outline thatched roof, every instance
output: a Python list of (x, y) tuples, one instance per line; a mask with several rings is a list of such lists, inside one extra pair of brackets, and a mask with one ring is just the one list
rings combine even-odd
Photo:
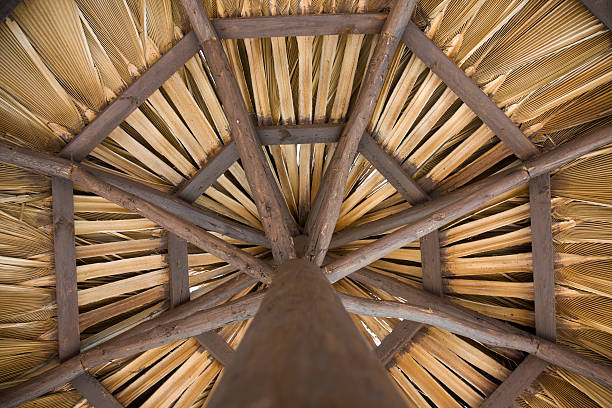
[[(27, 0), (6, 2), (0, 36), (0, 406), (33, 378), (55, 378), (55, 382), (23, 407), (103, 406), (84, 399), (103, 396), (126, 407), (203, 407), (250, 324), (252, 296), (268, 287), (274, 263), (294, 256), (293, 246), (321, 264), (339, 293), (378, 301), (364, 314), (351, 314), (356, 326), (381, 359), (411, 407), (495, 406), (501, 390), (520, 407), (611, 407), (612, 334), (612, 38), (609, 5), (591, 0), (420, 0), (401, 39), (389, 34), (379, 36), (391, 7), (407, 7), (414, 2), (382, 0), (257, 1), (203, 0), (228, 57), (224, 61), (215, 36), (192, 24), (199, 16), (183, 9), (194, 1), (162, 0)], [(209, 316), (207, 309), (243, 298), (242, 320), (214, 326), (217, 330), (194, 338), (191, 330), (148, 342), (161, 319)], [(82, 356), (69, 383), (57, 374), (80, 349)], [(120, 352), (99, 360), (100, 348), (121, 344)], [(240, 115), (243, 102), (255, 125), (255, 135)], [(561, 346), (547, 355), (545, 338)], [(220, 61), (230, 63), (224, 78), (219, 70)], [(365, 303), (347, 306), (351, 310), (365, 312)], [(422, 318), (428, 310), (443, 322)], [(483, 335), (487, 328), (496, 333), (493, 341)]]

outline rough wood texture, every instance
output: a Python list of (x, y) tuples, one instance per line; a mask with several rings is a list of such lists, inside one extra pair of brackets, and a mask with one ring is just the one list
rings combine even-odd
[(74, 216), (73, 187), (71, 181), (57, 177), (52, 177), (52, 186), (53, 224), (55, 259), (56, 287), (56, 297), (58, 321), (58, 336), (59, 358), (63, 361), (79, 353), (80, 347), (79, 316), (77, 290), (76, 261), (74, 230)]
[(340, 295), (343, 304), (348, 312), (359, 314), (382, 317), (407, 319), (426, 324), (433, 325), (456, 334), (467, 337), (493, 346), (517, 349), (534, 355), (560, 367), (577, 373), (608, 387), (612, 386), (612, 368), (596, 362), (577, 353), (568, 348), (523, 331), (513, 332), (508, 332), (495, 327), (491, 327), (483, 324), (460, 319), (450, 314), (440, 313), (434, 313), (429, 309), (392, 301), (384, 301)]
[(178, 237), (172, 233), (168, 233), (168, 256), (169, 278), (169, 290), (171, 307), (175, 307), (190, 300), (189, 283), (187, 242)]
[(443, 296), (443, 287), (441, 271), (439, 233), (437, 229), (420, 238), (421, 267), (423, 276), (423, 285), (425, 290), (439, 296)]
[(81, 395), (87, 399), (88, 403), (96, 408), (121, 408), (122, 406), (114, 397), (114, 396), (101, 385), (99, 381), (89, 374), (85, 373), (71, 380), (71, 384), (81, 393)]
[(206, 191), (220, 176), (226, 172), (229, 168), (239, 157), (234, 142), (231, 142), (225, 146), (203, 167), (189, 180), (180, 187), (176, 194), (180, 198), (190, 203), (194, 201)]
[(306, 125), (278, 126), (263, 126), (257, 128), (257, 133), (262, 144), (267, 145), (300, 144), (327, 143), (333, 143), (337, 142), (344, 126), (341, 124), (308, 124)]
[(480, 408), (489, 408), (508, 407), (515, 403), (516, 398), (539, 376), (549, 363), (532, 355), (528, 355), (514, 371), (496, 389), (482, 404)]
[(534, 293), (536, 334), (553, 341), (556, 339), (555, 285), (554, 256), (553, 249), (550, 175), (545, 173), (530, 180), (529, 187), (530, 203), (532, 246)]
[(612, 126), (605, 126), (588, 133), (571, 141), (565, 143), (535, 159), (527, 161), (515, 168), (494, 175), (423, 204), (418, 205), (388, 217), (353, 228), (348, 228), (336, 234), (330, 245), (333, 248), (350, 242), (386, 232), (392, 229), (400, 227), (430, 215), (451, 204), (456, 202), (462, 198), (472, 195), (476, 192), (480, 193), (497, 185), (507, 183), (514, 178), (520, 177), (519, 173), (527, 173), (532, 178), (556, 169), (573, 160), (601, 147), (612, 143)]
[(403, 33), (402, 40), (407, 47), (421, 60), (472, 110), (504, 143), (515, 155), (524, 160), (531, 158), (540, 152), (537, 148), (520, 130), (482, 91), (477, 85), (422, 32), (414, 23), (410, 22)]
[(125, 177), (99, 169), (87, 166), (83, 167), (100, 179), (120, 189), (135, 195), (149, 202), (174, 214), (180, 214), (181, 218), (207, 230), (213, 231), (249, 243), (264, 246), (270, 245), (262, 232), (254, 228), (242, 224), (219, 215), (212, 211), (190, 205), (184, 200), (159, 191), (153, 188)]
[(242, 97), (239, 87), (231, 69), (223, 47), (208, 18), (202, 2), (198, 0), (182, 0), (183, 7), (202, 48), (218, 90), (219, 96), (228, 120), (231, 136), (235, 143), (253, 193), (259, 216), (271, 246), (274, 258), (279, 263), (295, 257), (292, 235), (297, 235), (297, 228), (288, 210), (286, 203), (280, 199), (280, 192), (266, 161), (252, 121)]
[(199, 48), (198, 41), (194, 33), (188, 33), (173, 47), (127, 88), (124, 92), (90, 123), (61, 151), (60, 156), (77, 161), (81, 161), (137, 108), (191, 58), (195, 55)]
[(405, 346), (411, 342), (414, 337), (425, 325), (422, 324), (406, 320), (400, 322), (394, 327), (392, 332), (387, 335), (377, 347), (375, 351), (377, 356), (383, 365), (387, 368), (392, 365), (395, 355), (401, 351)]
[(608, 0), (581, 0), (582, 3), (598, 18), (604, 23), (609, 30), (612, 30), (612, 3)]
[(208, 407), (263, 407), (311, 406), (334, 407), (346, 406), (355, 407), (405, 407), (404, 403), (381, 364), (365, 342), (339, 300), (337, 295), (316, 265), (302, 259), (290, 261), (281, 265), (263, 302), (258, 313), (237, 350), (235, 358), (208, 401)]
[(263, 16), (259, 17), (216, 19), (211, 20), (213, 26), (221, 39), (302, 36), (334, 35), (347, 34), (376, 34), (380, 32), (387, 15), (383, 13), (369, 13), (365, 14), (323, 14), (319, 15)]
[(225, 340), (218, 334), (214, 331), (206, 331), (193, 337), (205, 348), (206, 348), (213, 357), (226, 367), (230, 365), (235, 353), (235, 352)]
[(373, 112), (380, 94), (391, 60), (399, 42), (399, 38), (410, 19), (416, 0), (396, 0), (391, 7), (391, 11), (382, 29), (365, 74), (362, 85), (346, 125), (343, 131), (326, 173), (327, 182), (324, 190), (320, 190), (318, 194), (322, 194), (321, 204), (309, 232), (309, 242), (306, 253), (307, 257), (318, 265), (322, 263), (330, 243), (339, 213), (351, 164), (357, 151), (358, 145)]
[(384, 151), (382, 147), (366, 132), (362, 136), (359, 145), (358, 150), (387, 180), (410, 204), (414, 205), (425, 201), (430, 198), (427, 194), (412, 178), (394, 157)]

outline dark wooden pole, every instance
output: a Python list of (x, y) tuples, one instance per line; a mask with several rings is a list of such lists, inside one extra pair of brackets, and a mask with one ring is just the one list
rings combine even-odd
[(253, 193), (259, 216), (271, 246), (275, 260), (279, 263), (295, 257), (294, 246), (292, 236), (298, 234), (297, 226), (291, 216), (265, 159), (261, 144), (257, 136), (254, 126), (222, 45), (212, 25), (200, 0), (181, 0), (193, 30), (199, 41), (216, 84), (221, 101), (228, 120), (231, 135), (245, 169), (247, 179)]
[(582, 3), (598, 18), (605, 24), (608, 29), (612, 31), (612, 3), (608, 0), (581, 0)]
[(392, 301), (383, 301), (340, 295), (343, 304), (348, 312), (359, 314), (382, 317), (408, 319), (425, 324), (433, 325), (456, 334), (474, 339), (490, 345), (521, 350), (534, 355), (543, 360), (584, 376), (607, 387), (612, 387), (612, 368), (596, 362), (575, 352), (568, 348), (534, 335), (521, 331), (515, 333), (461, 319), (449, 314), (441, 313), (433, 313), (430, 309)]
[(336, 293), (317, 266), (305, 260), (297, 259), (281, 264), (254, 320), (237, 350), (235, 358), (207, 403), (209, 407), (286, 407), (290, 406), (309, 407), (402, 407), (406, 406), (384, 369), (357, 329), (342, 305)]
[(326, 174), (325, 189), (317, 194), (321, 194), (320, 207), (309, 231), (309, 241), (306, 251), (306, 256), (318, 265), (322, 263), (330, 243), (339, 213), (344, 194), (349, 171), (358, 147), (361, 138), (368, 124), (377, 102), (392, 58), (399, 43), (399, 38), (410, 19), (416, 0), (396, 0), (391, 7), (391, 11), (383, 27), (364, 77), (362, 86), (348, 121), (343, 131)]

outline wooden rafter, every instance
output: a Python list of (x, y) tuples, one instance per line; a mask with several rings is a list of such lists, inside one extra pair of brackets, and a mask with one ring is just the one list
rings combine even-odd
[(245, 170), (247, 179), (253, 193), (259, 216), (271, 246), (274, 258), (279, 264), (295, 257), (294, 246), (292, 236), (299, 234), (297, 228), (277, 185), (274, 181), (272, 173), (265, 159), (261, 144), (257, 136), (254, 125), (248, 111), (222, 45), (215, 31), (208, 18), (202, 2), (198, 0), (181, 0), (193, 30), (199, 41), (209, 66), (219, 92), (219, 96), (229, 123), (230, 133), (235, 144)]
[(363, 83), (353, 109), (345, 126), (326, 173), (326, 182), (318, 193), (320, 206), (308, 232), (309, 240), (306, 250), (306, 256), (319, 266), (323, 262), (336, 224), (344, 194), (350, 168), (358, 148), (359, 142), (369, 122), (381, 90), (393, 55), (399, 42), (399, 38), (410, 20), (416, 1), (412, 0), (396, 0), (391, 7), (391, 11), (381, 31), (364, 77)]
[(404, 44), (421, 60), (495, 133), (515, 155), (524, 160), (529, 159), (537, 155), (540, 151), (520, 130), (483, 92), (466, 74), (426, 36), (414, 23), (409, 22), (402, 37)]
[[(552, 224), (550, 178), (550, 173), (544, 173), (530, 180), (529, 187), (531, 222), (535, 315), (536, 334), (551, 341), (556, 341), (555, 281)], [(549, 364), (529, 354), (502, 384), (487, 399), (482, 406), (486, 407), (510, 406), (516, 399), (546, 368)]]
[(522, 331), (514, 333), (506, 331), (494, 326), (488, 326), (461, 319), (451, 314), (438, 313), (434, 315), (429, 309), (393, 301), (384, 301), (340, 295), (343, 302), (348, 312), (359, 314), (380, 317), (407, 319), (426, 324), (432, 325), (459, 335), (468, 337), (493, 346), (517, 349), (534, 355), (560, 367), (577, 373), (608, 387), (612, 387), (612, 368), (596, 362), (575, 352), (568, 348), (534, 335)]

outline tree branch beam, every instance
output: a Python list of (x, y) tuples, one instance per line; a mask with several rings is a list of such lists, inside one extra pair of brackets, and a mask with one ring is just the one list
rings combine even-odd
[(323, 194), (320, 207), (309, 231), (309, 241), (306, 252), (306, 257), (321, 266), (330, 243), (339, 213), (344, 194), (350, 168), (356, 154), (360, 139), (365, 131), (377, 102), (393, 56), (405, 27), (410, 20), (416, 1), (412, 0), (396, 0), (393, 4), (389, 15), (384, 24), (363, 79), (363, 83), (348, 121), (343, 131), (326, 174), (327, 181), (324, 190), (320, 190), (319, 194)]
[[(606, 126), (566, 143), (551, 151), (541, 155), (536, 159), (528, 161), (508, 171), (489, 178), (485, 183), (478, 185), (478, 194), (469, 195), (447, 204), (449, 197), (444, 197), (430, 201), (425, 209), (427, 215), (343, 257), (325, 266), (326, 272), (330, 274), (332, 282), (338, 280), (356, 270), (363, 267), (410, 242), (415, 240), (437, 229), (470, 213), (501, 194), (527, 183), (531, 179), (555, 169), (589, 152), (612, 142), (612, 126)], [(381, 232), (390, 230), (387, 224)], [(424, 209), (414, 206), (415, 212)], [(446, 205), (440, 207), (441, 202)]]
[(227, 117), (232, 138), (235, 143), (249, 182), (263, 227), (269, 240), (274, 258), (279, 264), (295, 257), (294, 246), (292, 236), (298, 233), (297, 228), (282, 197), (277, 185), (274, 181), (272, 173), (265, 159), (261, 144), (258, 138), (251, 118), (248, 112), (236, 80), (230, 67), (226, 54), (215, 30), (208, 18), (202, 2), (198, 0), (182, 0), (181, 2), (208, 63), (216, 85), (220, 99)]
[(503, 112), (482, 91), (450, 58), (446, 55), (413, 23), (409, 21), (401, 39), (407, 47), (421, 60), (492, 130), (513, 153), (522, 160), (526, 160), (538, 155), (540, 151)]

